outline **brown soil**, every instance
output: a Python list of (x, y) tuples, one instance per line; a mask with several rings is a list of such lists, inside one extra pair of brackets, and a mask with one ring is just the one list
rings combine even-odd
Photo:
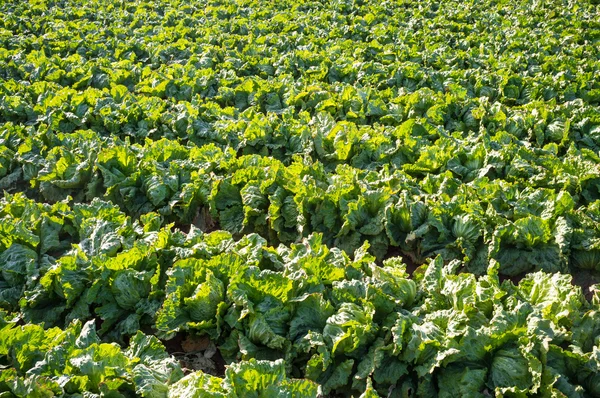
[(205, 233), (209, 233), (221, 229), (218, 221), (212, 218), (208, 207), (201, 207), (197, 212), (191, 224), (183, 223), (175, 223), (174, 228), (178, 229), (187, 234), (189, 233), (192, 224)]
[(219, 351), (218, 347), (207, 337), (203, 336), (196, 336), (184, 333), (178, 333), (175, 337), (169, 340), (161, 340), (167, 352), (179, 361), (185, 373), (189, 373), (200, 370), (213, 376), (224, 377), (226, 363)]
[(577, 270), (572, 272), (573, 280), (573, 284), (581, 287), (584, 295), (588, 301), (593, 297), (593, 293), (590, 287), (595, 284), (600, 284), (600, 273), (587, 270)]

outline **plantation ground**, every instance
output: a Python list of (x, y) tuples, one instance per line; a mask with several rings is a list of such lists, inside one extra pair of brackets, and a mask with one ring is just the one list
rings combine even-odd
[(494, 396), (600, 397), (600, 61), (600, 6), (593, 1), (353, 1), (311, 2), (117, 0), (10, 1), (0, 3), (0, 189), (5, 192), (0, 202), (0, 397), (364, 396), (421, 397)]

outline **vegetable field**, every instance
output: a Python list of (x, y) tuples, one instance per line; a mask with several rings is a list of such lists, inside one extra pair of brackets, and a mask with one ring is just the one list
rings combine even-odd
[(264, 1), (260, 0), (2, 0), (0, 10), (0, 398), (25, 397), (366, 397), (600, 397), (600, 6), (598, 0), (421, 0)]

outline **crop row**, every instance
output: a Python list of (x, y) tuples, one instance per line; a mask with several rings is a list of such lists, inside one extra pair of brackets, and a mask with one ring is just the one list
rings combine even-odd
[[(410, 277), (400, 258), (391, 258), (376, 266), (366, 243), (349, 257), (343, 251), (323, 245), (321, 234), (313, 234), (295, 245), (272, 247), (255, 233), (236, 240), (223, 230), (205, 234), (195, 227), (188, 233), (160, 227), (160, 216), (153, 212), (134, 222), (111, 203), (95, 200), (88, 204), (39, 204), (20, 195), (3, 199), (0, 214), (18, 219), (15, 230), (2, 231), (0, 260), (2, 296), (0, 302), (5, 318), (0, 341), (0, 361), (15, 370), (3, 374), (0, 387), (17, 393), (40, 383), (57, 390), (99, 392), (132, 388), (132, 383), (157, 384), (159, 391), (183, 376), (178, 366), (158, 348), (147, 358), (134, 347), (122, 352), (116, 344), (100, 344), (90, 323), (78, 338), (83, 321), (95, 318), (104, 339), (138, 344), (143, 329), (167, 340), (182, 331), (210, 336), (227, 362), (285, 360), (268, 365), (294, 378), (313, 380), (322, 394), (413, 389), (422, 397), (438, 392), (447, 397), (476, 393), (486, 388), (497, 393), (598, 393), (600, 362), (598, 347), (600, 332), (597, 290), (587, 302), (579, 288), (572, 287), (569, 275), (531, 273), (517, 284), (498, 281), (499, 262), (492, 260), (482, 277), (458, 272), (462, 264), (457, 260), (445, 264), (439, 256)], [(226, 378), (231, 378), (250, 365), (242, 363), (230, 366)], [(18, 314), (29, 325), (18, 328), (9, 313)], [(151, 337), (139, 351), (161, 345)], [(207, 384), (210, 377), (197, 374)], [(111, 366), (124, 373), (110, 373)], [(79, 243), (68, 245), (73, 237)]]
[[(30, 130), (8, 125), (2, 138), (6, 145), (3, 156), (9, 186), (52, 203), (70, 198), (83, 204), (97, 198), (111, 201), (129, 216), (137, 218), (151, 212), (159, 214), (161, 226), (173, 222), (183, 230), (193, 224), (205, 231), (220, 228), (239, 236), (248, 233), (258, 233), (273, 244), (294, 242), (315, 232), (322, 232), (324, 244), (341, 248), (350, 254), (368, 240), (372, 251), (381, 261), (394, 247), (417, 264), (442, 253), (446, 261), (460, 258), (468, 271), (483, 275), (489, 259), (500, 261), (500, 274), (512, 276), (533, 270), (560, 271), (575, 269), (600, 270), (600, 232), (597, 227), (600, 217), (598, 202), (600, 179), (600, 160), (592, 151), (571, 149), (563, 158), (511, 142), (508, 135), (499, 135), (488, 141), (485, 136), (468, 150), (456, 147), (451, 137), (438, 141), (438, 154), (423, 153), (417, 162), (402, 169), (383, 168), (376, 172), (339, 164), (333, 172), (327, 172), (321, 163), (297, 156), (288, 166), (275, 159), (256, 155), (237, 156), (233, 150), (222, 150), (216, 146), (189, 147), (167, 140), (149, 141), (144, 145), (131, 145), (118, 139), (106, 140), (91, 131), (62, 134), (26, 135)], [(414, 140), (427, 131), (419, 124), (409, 120), (397, 130), (398, 140)], [(441, 162), (446, 158), (445, 170), (419, 178), (412, 172), (432, 162)], [(398, 146), (395, 154), (401, 157), (406, 147)]]

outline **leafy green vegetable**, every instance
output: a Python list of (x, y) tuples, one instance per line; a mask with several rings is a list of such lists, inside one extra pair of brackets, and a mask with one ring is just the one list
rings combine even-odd
[[(47, 397), (319, 396), (599, 396), (600, 273), (600, 66), (598, 1), (443, 2), (366, 1), (298, 2), (142, 0), (136, 1), (4, 1), (0, 3), (0, 286), (0, 396)], [(228, 364), (224, 374), (190, 373), (158, 341), (186, 336), (210, 342)]]

